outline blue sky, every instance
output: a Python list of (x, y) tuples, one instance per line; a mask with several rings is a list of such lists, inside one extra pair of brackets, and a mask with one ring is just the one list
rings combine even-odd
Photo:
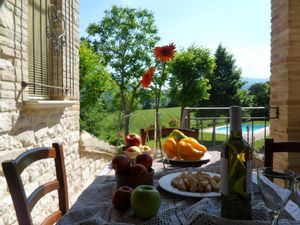
[(194, 43), (198, 46), (210, 48), (212, 55), (220, 42), (229, 52), (233, 54), (236, 60), (236, 65), (242, 69), (242, 76), (256, 78), (269, 78), (270, 74), (270, 43), (271, 21), (271, 0), (170, 0), (80, 0), (80, 36), (87, 36), (85, 30), (90, 23), (100, 21), (104, 14), (104, 10), (110, 9), (112, 5), (127, 6), (138, 8), (146, 8), (153, 11), (161, 40), (160, 45), (168, 44), (172, 42), (176, 44), (177, 48), (186, 48)]

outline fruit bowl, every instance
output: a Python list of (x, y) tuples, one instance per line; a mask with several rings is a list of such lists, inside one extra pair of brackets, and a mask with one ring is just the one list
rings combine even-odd
[(132, 176), (134, 175), (127, 175), (115, 174), (117, 182), (117, 186), (119, 187), (122, 186), (128, 186), (134, 188), (140, 185), (153, 185), (154, 174), (154, 170), (151, 168), (146, 175)]

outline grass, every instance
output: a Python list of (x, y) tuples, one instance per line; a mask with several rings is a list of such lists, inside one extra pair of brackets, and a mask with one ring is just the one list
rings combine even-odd
[[(155, 110), (153, 109), (150, 109), (146, 110), (141, 110), (135, 111), (132, 115), (130, 122), (130, 132), (134, 132), (139, 133), (141, 128), (155, 127), (154, 126), (155, 114)], [(180, 119), (181, 108), (179, 107), (175, 107), (171, 108), (161, 108), (160, 111), (161, 115), (162, 127), (171, 127), (169, 123), (173, 123), (178, 125), (174, 127), (179, 127)]]
[[(140, 128), (148, 128), (154, 126), (154, 121), (155, 109), (148, 109), (146, 110), (138, 110), (133, 113), (130, 119), (130, 127), (129, 129), (130, 133), (140, 133)], [(181, 107), (173, 107), (171, 108), (160, 108), (162, 127), (180, 127), (180, 121)], [(201, 134), (201, 129), (200, 132), (199, 139), (202, 144), (208, 147), (213, 147), (212, 137), (212, 133), (207, 132), (203, 132), (203, 137)], [(227, 139), (226, 134), (218, 134), (217, 132), (215, 139), (215, 145), (217, 146), (222, 144)], [(255, 143), (255, 149), (261, 149), (264, 143), (264, 140), (257, 140)], [(204, 128), (211, 127), (212, 125), (212, 120), (208, 120), (203, 123)], [(154, 140), (149, 140), (147, 144), (151, 147), (155, 146)], [(219, 120), (216, 124), (219, 126), (224, 125), (224, 121)], [(255, 121), (254, 124), (264, 124), (264, 121)], [(196, 127), (195, 121), (191, 121), (191, 127)], [(113, 120), (113, 113), (106, 119)], [(162, 139), (162, 144), (164, 143), (165, 139)], [(251, 127), (252, 122), (249, 122)], [(269, 123), (267, 120), (267, 126)]]

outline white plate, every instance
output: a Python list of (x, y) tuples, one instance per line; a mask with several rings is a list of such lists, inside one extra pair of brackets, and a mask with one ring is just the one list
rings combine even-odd
[[(181, 191), (178, 189), (174, 188), (171, 184), (172, 179), (177, 176), (178, 176), (183, 172), (178, 172), (176, 173), (172, 173), (164, 176), (159, 179), (159, 185), (165, 190), (174, 194), (182, 195), (183, 196), (200, 198), (211, 197), (218, 197), (222, 194), (219, 192), (208, 192), (204, 193), (200, 192), (191, 192)], [(216, 173), (204, 172), (207, 174), (211, 176), (216, 176), (214, 175), (220, 176), (220, 175)]]
[(203, 157), (199, 160), (182, 160), (168, 159), (168, 160), (171, 165), (184, 166), (200, 166), (209, 162), (211, 157), (211, 155), (207, 152), (206, 152)]

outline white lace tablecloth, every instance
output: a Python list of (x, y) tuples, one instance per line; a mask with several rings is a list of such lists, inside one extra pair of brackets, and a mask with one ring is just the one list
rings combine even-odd
[[(140, 219), (134, 216), (131, 209), (124, 212), (115, 209), (112, 204), (111, 199), (113, 191), (118, 187), (114, 176), (110, 170), (109, 175), (98, 176), (94, 181), (81, 195), (69, 211), (58, 223), (58, 225), (133, 225), (137, 224), (150, 225), (186, 225), (190, 224), (201, 225), (263, 225), (270, 224), (267, 220), (267, 213), (263, 203), (255, 193), (253, 196), (252, 221), (241, 221), (225, 219), (220, 217), (220, 198), (192, 198), (176, 195), (165, 191), (158, 186), (158, 182), (159, 178), (169, 173), (190, 170), (199, 170), (220, 173), (220, 166), (216, 160), (204, 167), (194, 168), (167, 169), (165, 172), (162, 168), (162, 164), (157, 162), (155, 165), (155, 179), (154, 184), (161, 193), (161, 206), (157, 215), (147, 220)], [(287, 212), (283, 212), (279, 225), (299, 225), (300, 221), (296, 221), (291, 218)]]

